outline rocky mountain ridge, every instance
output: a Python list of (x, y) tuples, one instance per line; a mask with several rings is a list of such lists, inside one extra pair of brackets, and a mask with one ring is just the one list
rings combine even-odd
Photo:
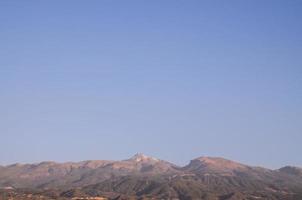
[(52, 162), (43, 162), (35, 164), (17, 164), (0, 167), (0, 188), (11, 188), (20, 189), (25, 188), (46, 191), (61, 191), (56, 195), (68, 198), (74, 195), (81, 196), (104, 196), (104, 194), (114, 194), (114, 196), (122, 195), (127, 197), (153, 197), (165, 199), (225, 199), (252, 199), (253, 195), (257, 199), (296, 199), (302, 197), (302, 169), (298, 167), (293, 167), (287, 166), (277, 170), (273, 170), (259, 167), (250, 166), (222, 158), (212, 157), (201, 157), (194, 159), (187, 165), (183, 167), (177, 166), (166, 161), (140, 154), (136, 154), (131, 158), (119, 161), (110, 161), (102, 160), (75, 162), (60, 163)]

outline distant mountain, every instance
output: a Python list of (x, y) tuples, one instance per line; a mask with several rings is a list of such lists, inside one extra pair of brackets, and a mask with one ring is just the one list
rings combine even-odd
[(166, 173), (176, 173), (176, 166), (168, 162), (140, 154), (136, 154), (132, 158), (121, 161), (108, 161), (102, 160), (88, 161), (84, 161), (76, 163), (70, 162), (66, 163), (46, 162), (35, 164), (15, 164), (0, 168), (0, 186), (27, 187), (50, 188), (62, 188), (77, 187), (95, 183), (117, 176), (122, 176), (134, 174), (149, 174), (147, 175)]
[(193, 160), (186, 166), (180, 167), (166, 161), (140, 154), (137, 154), (128, 159), (120, 161), (108, 161), (104, 160), (62, 163), (48, 162), (44, 162), (36, 164), (17, 164), (0, 167), (0, 188), (15, 188), (16, 196), (26, 197), (24, 190), (25, 189), (35, 193), (56, 199), (66, 199), (78, 197), (92, 197), (99, 196), (111, 199), (177, 199), (191, 200), (200, 199), (214, 200), (268, 199), (275, 200), (279, 199), (298, 200), (302, 200), (302, 169), (297, 167), (292, 167), (288, 166), (277, 170), (273, 170), (259, 167), (253, 167), (222, 158), (212, 157), (200, 157)]
[(280, 168), (279, 171), (285, 173), (290, 174), (296, 176), (301, 176), (302, 178), (302, 168), (290, 166), (285, 166), (287, 167)]
[(188, 171), (193, 173), (197, 173), (201, 174), (206, 173), (221, 174), (228, 175), (232, 175), (237, 171), (247, 171), (252, 169), (251, 167), (232, 161), (226, 159), (215, 157), (200, 157), (191, 161), (190, 164), (184, 167), (183, 170)]

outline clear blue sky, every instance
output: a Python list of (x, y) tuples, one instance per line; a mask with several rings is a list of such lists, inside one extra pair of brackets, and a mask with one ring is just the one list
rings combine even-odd
[(249, 164), (275, 168), (289, 164), (302, 166), (302, 4), (301, 0), (281, 1), (274, 0), (220, 1), (155, 1), (74, 1), (14, 1), (4, 0), (0, 4), (0, 165), (18, 162), (36, 162), (44, 160), (73, 161), (92, 159), (125, 159), (138, 151), (182, 165), (188, 163), (190, 159), (203, 155), (224, 157)]

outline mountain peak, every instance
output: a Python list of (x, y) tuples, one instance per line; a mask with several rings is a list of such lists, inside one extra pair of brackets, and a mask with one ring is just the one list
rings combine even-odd
[(201, 172), (201, 173), (205, 172), (224, 173), (231, 174), (236, 170), (242, 170), (247, 169), (247, 166), (233, 161), (218, 157), (200, 157), (191, 161), (190, 164), (184, 168), (190, 171)]
[(280, 172), (281, 170), (281, 172), (289, 174), (298, 176), (302, 176), (302, 168), (293, 166), (286, 166), (279, 169)]
[(129, 159), (136, 162), (154, 161), (159, 161), (158, 159), (145, 155), (141, 153), (138, 153), (136, 154)]
[(227, 168), (241, 168), (246, 166), (244, 165), (234, 161), (218, 157), (200, 157), (195, 159), (201, 162), (205, 165), (209, 166), (213, 166)]

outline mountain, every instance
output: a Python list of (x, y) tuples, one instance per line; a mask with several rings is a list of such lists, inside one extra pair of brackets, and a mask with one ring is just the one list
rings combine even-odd
[(295, 176), (301, 176), (302, 178), (302, 168), (291, 166), (286, 166), (284, 167), (279, 169), (279, 171), (285, 173)]
[(272, 200), (283, 199), (295, 200), (302, 199), (302, 168), (294, 167), (289, 166), (275, 170), (250, 166), (222, 158), (214, 157), (201, 157), (194, 159), (186, 166), (180, 167), (166, 161), (141, 154), (137, 154), (128, 159), (120, 161), (113, 161), (101, 160), (63, 163), (49, 162), (45, 162), (34, 164), (17, 164), (0, 167), (0, 189), (15, 188), (12, 193), (10, 189), (11, 196), (16, 196), (16, 198), (39, 195), (45, 196), (45, 198), (60, 199), (99, 197), (110, 199), (189, 199), (225, 200), (258, 199), (270, 199)]
[(189, 172), (202, 174), (205, 173), (211, 173), (225, 175), (232, 175), (237, 171), (246, 171), (252, 169), (251, 167), (232, 161), (226, 159), (215, 157), (200, 157), (191, 161), (188, 165), (183, 168), (185, 171), (189, 171)]
[(135, 154), (134, 156), (129, 159), (126, 160), (113, 162), (107, 165), (106, 167), (111, 169), (113, 170), (117, 170), (124, 171), (128, 173), (140, 173), (157, 174), (173, 172), (175, 171), (176, 166), (168, 162), (144, 155), (145, 154)]
[(151, 157), (146, 156), (142, 154), (135, 154), (132, 158), (121, 161), (108, 161), (104, 160), (84, 161), (76, 163), (71, 162), (65, 163), (47, 162), (43, 162), (36, 164), (18, 164), (10, 165), (6, 167), (0, 168), (0, 186), (26, 187), (47, 188), (65, 188), (82, 186), (100, 182), (101, 181), (117, 176), (122, 176), (134, 174), (149, 174), (174, 173), (176, 168), (173, 164)]

